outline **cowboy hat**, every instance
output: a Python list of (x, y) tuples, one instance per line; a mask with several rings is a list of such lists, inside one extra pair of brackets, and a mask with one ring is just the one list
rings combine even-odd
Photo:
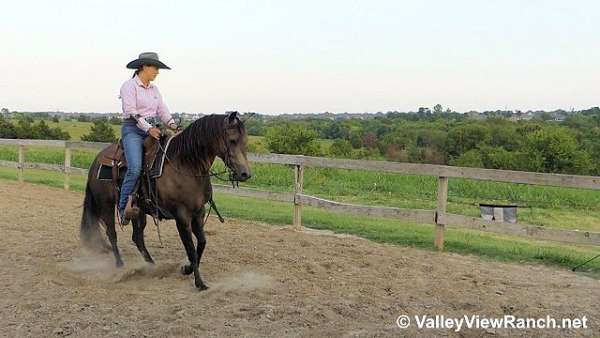
[(133, 69), (137, 69), (144, 65), (150, 65), (155, 66), (159, 68), (166, 69), (172, 69), (159, 60), (158, 54), (154, 52), (144, 52), (139, 55), (138, 59), (132, 61), (127, 64), (125, 68)]

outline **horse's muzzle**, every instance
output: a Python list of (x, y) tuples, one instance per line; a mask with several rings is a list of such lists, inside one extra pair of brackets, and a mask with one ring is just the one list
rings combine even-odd
[(243, 171), (243, 172), (236, 174), (236, 180), (240, 181), (242, 182), (247, 180), (251, 178), (251, 173), (249, 172)]

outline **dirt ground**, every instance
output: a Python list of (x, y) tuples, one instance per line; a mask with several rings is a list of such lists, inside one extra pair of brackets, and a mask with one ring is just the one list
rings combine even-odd
[[(230, 337), (354, 337), (433, 336), (468, 337), (491, 336), (600, 336), (600, 281), (559, 268), (491, 262), (474, 257), (432, 252), (376, 243), (350, 236), (336, 236), (314, 231), (299, 232), (287, 227), (230, 219), (223, 225), (211, 218), (207, 225), (208, 242), (201, 265), (201, 273), (210, 290), (200, 292), (194, 289), (192, 277), (180, 275), (178, 271), (186, 257), (173, 222), (164, 222), (161, 227), (165, 247), (160, 247), (151, 221), (146, 230), (147, 245), (157, 263), (154, 267), (145, 264), (131, 240), (131, 228), (117, 231), (125, 263), (125, 268), (114, 269), (112, 255), (91, 256), (80, 249), (78, 231), (83, 195), (44, 186), (0, 180), (0, 335), (8, 337), (32, 336), (111, 337), (165, 337), (169, 336)], [(403, 315), (443, 315), (447, 317), (478, 315), (489, 318), (505, 316), (569, 318), (586, 316), (589, 329), (574, 330), (544, 329), (526, 330), (508, 329), (463, 329), (458, 333), (450, 329), (417, 329), (415, 324), (401, 330), (396, 324), (396, 317)]]

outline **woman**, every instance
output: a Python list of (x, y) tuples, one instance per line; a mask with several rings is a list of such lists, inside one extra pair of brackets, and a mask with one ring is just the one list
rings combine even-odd
[(157, 87), (151, 83), (159, 73), (159, 69), (171, 69), (159, 60), (157, 52), (140, 53), (139, 58), (128, 63), (126, 67), (135, 70), (132, 78), (124, 83), (120, 90), (120, 97), (122, 101), (123, 121), (121, 132), (121, 137), (125, 155), (128, 165), (121, 188), (118, 211), (121, 223), (125, 226), (135, 214), (132, 202), (131, 194), (140, 175), (142, 167), (143, 151), (143, 143), (146, 136), (150, 135), (156, 139), (160, 138), (160, 130), (148, 122), (158, 116), (164, 124), (175, 130), (177, 126), (162, 98)]

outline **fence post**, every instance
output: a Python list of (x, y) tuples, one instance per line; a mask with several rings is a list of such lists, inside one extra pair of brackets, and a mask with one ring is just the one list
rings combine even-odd
[(438, 218), (439, 213), (446, 213), (447, 206), (448, 190), (448, 177), (440, 176), (438, 179), (438, 186), (436, 218), (436, 225), (435, 238), (434, 245), (438, 251), (443, 251), (444, 247), (444, 233), (445, 227), (443, 223), (439, 223)]
[(294, 204), (293, 225), (298, 229), (302, 227), (301, 219), (301, 214), (302, 206), (297, 200), (297, 194), (301, 194), (303, 191), (303, 183), (304, 169), (303, 165), (296, 165), (294, 169), (295, 182), (294, 187)]
[(18, 160), (17, 171), (18, 181), (21, 183), (25, 182), (24, 181), (24, 153), (25, 149), (23, 144), (19, 144), (18, 147)]
[(64, 189), (68, 191), (69, 189), (70, 191), (70, 178), (71, 156), (71, 151), (70, 142), (66, 141), (68, 142), (65, 142), (64, 167)]

